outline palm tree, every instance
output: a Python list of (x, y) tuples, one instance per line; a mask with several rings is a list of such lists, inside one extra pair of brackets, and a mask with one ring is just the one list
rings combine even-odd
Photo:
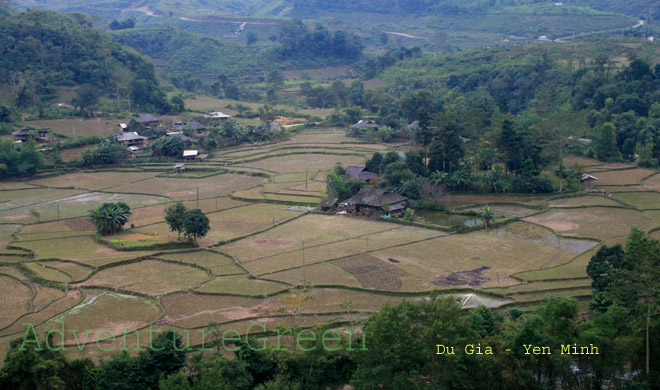
[(487, 205), (486, 204), (481, 212), (480, 211), (479, 217), (481, 217), (484, 222), (487, 230), (488, 228), (488, 223), (493, 220), (495, 216), (495, 212)]
[(93, 224), (96, 226), (98, 232), (103, 235), (111, 235), (122, 231), (124, 226), (131, 215), (130, 208), (124, 203), (106, 203), (91, 210), (88, 216)]

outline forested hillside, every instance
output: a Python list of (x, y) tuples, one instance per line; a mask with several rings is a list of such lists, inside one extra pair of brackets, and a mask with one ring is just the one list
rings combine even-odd
[(51, 11), (31, 10), (14, 16), (4, 16), (0, 22), (0, 81), (13, 95), (13, 103), (16, 108), (27, 108), (38, 109), (43, 104), (59, 97), (62, 89), (76, 89), (75, 105), (83, 108), (94, 104), (101, 95), (111, 94), (119, 102), (130, 97), (135, 106), (164, 112), (170, 111), (169, 104), (159, 86), (151, 63), (147, 62), (137, 53), (120, 45), (110, 35), (93, 28), (91, 18), (79, 13), (59, 14)]

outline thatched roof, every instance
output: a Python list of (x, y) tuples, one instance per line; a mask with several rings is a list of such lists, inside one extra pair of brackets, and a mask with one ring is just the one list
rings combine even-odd
[(144, 123), (156, 122), (160, 122), (159, 118), (151, 114), (138, 114), (140, 115), (136, 115), (134, 119), (139, 122)]
[(359, 206), (382, 207), (386, 204), (392, 205), (406, 201), (407, 197), (385, 190), (385, 189), (365, 187), (361, 189), (359, 193), (344, 202), (350, 206)]
[(349, 177), (367, 181), (374, 178), (378, 178), (378, 174), (365, 170), (365, 167), (359, 166), (349, 166), (345, 168)]
[(368, 128), (368, 127), (377, 129), (381, 126), (376, 123), (370, 120), (360, 120), (360, 121), (353, 125), (351, 126), (354, 128)]

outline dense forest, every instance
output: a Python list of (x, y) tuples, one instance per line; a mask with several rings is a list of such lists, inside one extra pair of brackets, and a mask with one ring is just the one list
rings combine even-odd
[(191, 352), (199, 349), (174, 331), (155, 330), (156, 337), (145, 340), (139, 353), (132, 357), (123, 351), (97, 365), (88, 358), (65, 359), (58, 342), (60, 335), (55, 331), (47, 341), (28, 327), (24, 336), (13, 341), (0, 372), (0, 387), (13, 389), (196, 390), (225, 389), (230, 390), (321, 389), (351, 383), (357, 389), (570, 389), (653, 389), (660, 384), (658, 359), (652, 358), (659, 352), (660, 320), (650, 314), (656, 311), (659, 269), (652, 259), (660, 253), (660, 243), (652, 239), (643, 231), (633, 228), (625, 246), (602, 247), (591, 260), (588, 269), (594, 292), (593, 315), (586, 319), (578, 317), (578, 301), (573, 298), (548, 297), (538, 306), (526, 311), (517, 308), (491, 309), (484, 306), (464, 311), (454, 299), (435, 296), (427, 300), (403, 302), (396, 306), (388, 304), (367, 320), (361, 332), (349, 338), (330, 332), (337, 324), (320, 325), (306, 331), (293, 327), (296, 337), (270, 338), (258, 333), (238, 338), (231, 332), (231, 339), (216, 337), (212, 343), (203, 344), (208, 353)]
[(111, 36), (92, 27), (92, 19), (80, 13), (64, 14), (40, 10), (31, 10), (15, 15), (2, 17), (0, 25), (0, 83), (8, 86), (14, 95), (14, 107), (22, 109), (44, 110), (43, 105), (58, 96), (58, 89), (63, 87), (76, 88), (77, 100), (73, 102), (82, 109), (94, 105), (101, 94), (112, 95), (118, 102), (129, 98), (135, 109), (164, 113), (172, 111), (172, 107), (158, 83), (152, 64), (143, 59), (139, 54), (118, 44)]

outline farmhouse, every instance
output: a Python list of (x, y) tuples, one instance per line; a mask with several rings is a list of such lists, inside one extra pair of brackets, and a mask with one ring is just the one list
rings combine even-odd
[(141, 136), (136, 132), (125, 132), (117, 137), (117, 141), (127, 146), (140, 146), (140, 147), (144, 145), (148, 137)]
[(585, 173), (586, 174), (581, 175), (580, 182), (585, 185), (587, 189), (592, 189), (595, 185), (595, 181), (599, 179), (591, 175)]
[(345, 201), (346, 211), (357, 213), (364, 213), (388, 211), (393, 214), (401, 214), (405, 208), (407, 197), (393, 193), (384, 189), (366, 187), (361, 189), (359, 193)]
[(351, 126), (354, 129), (359, 129), (372, 128), (376, 130), (380, 129), (380, 125), (370, 120), (361, 120), (355, 124)]
[(211, 112), (207, 115), (205, 115), (206, 118), (217, 119), (223, 122), (228, 120), (231, 116), (223, 113), (221, 112)]
[(191, 146), (195, 139), (187, 136), (182, 132), (167, 132), (164, 137), (177, 137), (177, 136), (181, 138), (186, 146)]
[(199, 154), (199, 150), (184, 150), (183, 153), (183, 157), (185, 161), (205, 161), (208, 156), (207, 154)]
[(49, 129), (43, 129), (33, 130), (25, 128), (18, 130), (11, 133), (14, 137), (14, 141), (19, 141), (24, 142), (30, 139), (34, 139), (40, 142), (44, 142), (48, 140)]
[(147, 127), (155, 127), (160, 126), (160, 119), (153, 115), (149, 114), (139, 114), (134, 117), (135, 120), (140, 123)]
[(361, 180), (365, 181), (369, 181), (373, 179), (378, 179), (378, 174), (365, 170), (365, 167), (359, 166), (349, 166), (346, 168), (347, 176)]
[(207, 131), (207, 127), (199, 122), (195, 120), (188, 122), (176, 122), (174, 128), (176, 130), (180, 131), (184, 129), (189, 128), (193, 130), (199, 134)]
[(324, 198), (320, 203), (320, 207), (322, 211), (327, 211), (334, 210), (337, 205), (338, 199), (336, 198)]

